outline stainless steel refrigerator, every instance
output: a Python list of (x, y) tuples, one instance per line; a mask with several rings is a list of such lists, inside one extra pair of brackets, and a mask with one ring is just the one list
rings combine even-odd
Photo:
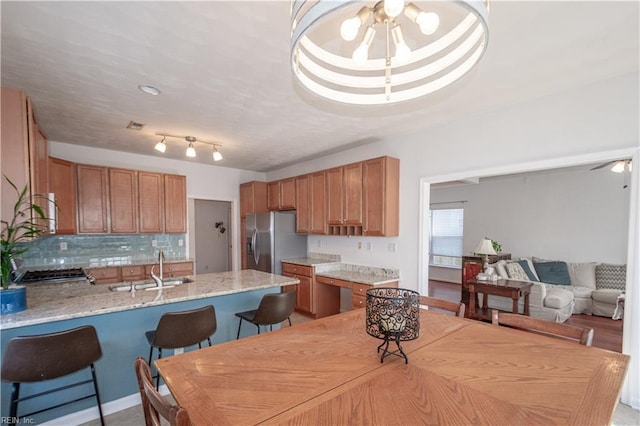
[(278, 274), (282, 273), (281, 260), (285, 259), (302, 258), (307, 256), (307, 235), (296, 235), (296, 215), (294, 211), (286, 212), (274, 212), (250, 214), (246, 214), (246, 240), (243, 248), (246, 252), (247, 264), (247, 269), (253, 269)]

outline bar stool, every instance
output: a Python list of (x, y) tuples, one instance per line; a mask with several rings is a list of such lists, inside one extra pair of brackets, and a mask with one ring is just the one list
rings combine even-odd
[[(3, 357), (1, 371), (2, 381), (12, 382), (10, 417), (17, 418), (18, 403), (27, 400), (93, 382), (94, 393), (63, 403), (26, 414), (19, 417), (26, 417), (57, 408), (92, 397), (96, 397), (101, 422), (104, 426), (104, 421), (95, 371), (94, 362), (101, 358), (102, 352), (95, 328), (91, 326), (82, 326), (77, 328), (59, 332), (28, 336), (20, 336), (10, 339)], [(24, 397), (20, 397), (20, 384), (24, 383), (46, 381), (62, 377), (86, 368), (90, 368), (92, 378), (65, 385)]]
[(244, 320), (252, 323), (257, 326), (260, 335), (260, 325), (269, 325), (272, 331), (272, 324), (277, 324), (287, 319), (291, 327), (290, 315), (293, 313), (296, 305), (296, 290), (286, 292), (266, 294), (263, 296), (257, 309), (234, 314), (241, 319), (240, 320), (237, 335), (237, 339), (239, 339), (242, 322)]
[[(166, 313), (162, 315), (155, 330), (144, 332), (150, 346), (149, 360), (148, 362), (150, 366), (154, 348), (158, 348), (158, 359), (162, 358), (162, 349), (172, 349), (188, 347), (197, 344), (201, 349), (201, 342), (207, 340), (211, 347), (211, 336), (217, 331), (217, 323), (215, 309), (212, 305), (192, 310)], [(156, 375), (156, 390), (159, 386), (159, 375)]]

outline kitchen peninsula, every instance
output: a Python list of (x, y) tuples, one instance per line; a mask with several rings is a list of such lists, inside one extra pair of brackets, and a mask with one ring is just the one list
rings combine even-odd
[[(55, 284), (31, 284), (27, 290), (27, 310), (20, 313), (0, 316), (1, 339), (3, 351), (10, 338), (22, 335), (30, 335), (54, 332), (89, 324), (96, 328), (104, 356), (95, 364), (103, 404), (138, 393), (132, 365), (137, 356), (148, 357), (149, 349), (144, 333), (155, 328), (162, 314), (166, 312), (192, 309), (210, 304), (216, 308), (217, 330), (211, 339), (215, 344), (235, 339), (237, 324), (236, 312), (254, 309), (264, 294), (280, 291), (280, 287), (299, 284), (298, 279), (251, 270), (192, 275), (188, 277), (192, 281), (173, 287), (163, 289), (160, 298), (157, 290), (138, 290), (134, 292), (110, 291), (109, 286), (91, 285), (85, 282), (74, 282)], [(60, 417), (90, 407), (97, 409), (91, 401), (82, 401), (77, 404), (37, 416), (38, 422)], [(10, 395), (10, 383), (2, 383), (2, 395)], [(8, 398), (2, 398), (2, 413), (8, 412)], [(39, 391), (48, 389), (48, 382), (36, 384)], [(247, 335), (255, 333), (254, 329), (246, 328)]]

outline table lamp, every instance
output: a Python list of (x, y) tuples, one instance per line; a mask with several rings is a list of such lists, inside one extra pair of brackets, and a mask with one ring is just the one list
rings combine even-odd
[[(374, 288), (367, 290), (366, 301), (366, 330), (369, 335), (384, 340), (377, 348), (378, 354), (384, 345), (381, 360), (381, 364), (386, 356), (393, 355), (403, 358), (407, 364), (408, 359), (401, 346), (400, 341), (414, 340), (419, 336), (419, 292), (400, 288), (382, 288)], [(394, 340), (399, 350), (393, 351), (388, 351), (389, 343)]]
[(487, 270), (489, 263), (488, 256), (497, 254), (493, 247), (492, 239), (486, 239), (481, 240), (474, 251), (475, 254), (484, 255), (483, 272)]

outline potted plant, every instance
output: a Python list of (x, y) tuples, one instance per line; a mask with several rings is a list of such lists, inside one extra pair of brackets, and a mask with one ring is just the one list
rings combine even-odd
[[(33, 203), (28, 191), (27, 185), (20, 191), (8, 177), (4, 176), (6, 180), (15, 190), (17, 199), (14, 205), (11, 218), (1, 220), (1, 282), (2, 287), (0, 291), (1, 307), (0, 313), (13, 313), (26, 309), (26, 291), (24, 287), (13, 284), (11, 274), (12, 269), (11, 265), (15, 258), (29, 249), (20, 243), (30, 240), (40, 235), (46, 228), (45, 224), (48, 219), (40, 206)], [(34, 195), (35, 198), (44, 198), (40, 195)]]

